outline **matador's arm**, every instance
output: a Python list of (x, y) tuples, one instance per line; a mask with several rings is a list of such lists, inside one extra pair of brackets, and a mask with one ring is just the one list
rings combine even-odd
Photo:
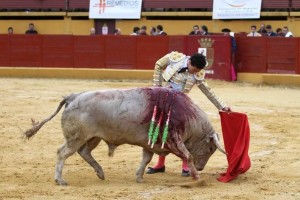
[(169, 62), (169, 58), (170, 54), (168, 54), (158, 60), (155, 64), (153, 79), (153, 85), (156, 86), (161, 86), (162, 84), (162, 70), (164, 70), (168, 64)]
[(207, 83), (204, 78), (205, 74), (205, 72), (206, 71), (202, 70), (201, 71), (196, 74), (195, 73), (195, 77), (197, 81), (197, 83), (196, 81), (198, 87), (206, 96), (215, 106), (218, 110), (231, 109), (224, 104), (215, 94)]

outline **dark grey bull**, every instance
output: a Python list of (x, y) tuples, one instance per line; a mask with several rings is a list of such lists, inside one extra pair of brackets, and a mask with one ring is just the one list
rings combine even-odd
[[(55, 174), (55, 180), (57, 184), (62, 185), (68, 184), (62, 179), (62, 171), (66, 159), (77, 151), (83, 159), (93, 167), (99, 178), (104, 180), (104, 173), (101, 167), (91, 155), (91, 151), (103, 140), (108, 144), (109, 150), (109, 155), (112, 155), (116, 147), (122, 144), (129, 144), (139, 146), (143, 148), (143, 156), (141, 164), (136, 174), (136, 182), (143, 182), (143, 176), (146, 166), (151, 160), (154, 153), (161, 155), (165, 155), (172, 153), (187, 161), (191, 170), (191, 174), (194, 179), (199, 179), (199, 175), (196, 170), (202, 170), (210, 157), (217, 148), (224, 152), (220, 147), (216, 133), (204, 112), (197, 106), (183, 93), (166, 88), (156, 87), (154, 88), (142, 88), (122, 90), (115, 90), (93, 91), (76, 94), (72, 94), (64, 98), (60, 103), (55, 113), (48, 118), (39, 123), (32, 120), (33, 127), (25, 132), (26, 137), (29, 138), (35, 134), (45, 123), (49, 121), (59, 112), (63, 105), (65, 106), (61, 121), (65, 142), (58, 150)], [(156, 121), (163, 114), (162, 120), (164, 124), (167, 119), (167, 114), (170, 110), (169, 134), (164, 148), (161, 148), (161, 132), (157, 140), (152, 149), (148, 142), (148, 137), (149, 125), (152, 117), (153, 109), (156, 104), (157, 112)]]

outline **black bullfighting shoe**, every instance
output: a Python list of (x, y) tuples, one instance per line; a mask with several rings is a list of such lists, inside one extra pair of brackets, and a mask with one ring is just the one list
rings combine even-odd
[(147, 169), (146, 174), (148, 174), (161, 173), (165, 172), (165, 166), (164, 166), (160, 168), (155, 168), (157, 169), (150, 167), (148, 167), (148, 171)]
[(190, 175), (190, 171), (188, 169), (187, 171), (183, 169), (182, 170), (182, 174), (181, 175), (185, 177), (189, 177)]

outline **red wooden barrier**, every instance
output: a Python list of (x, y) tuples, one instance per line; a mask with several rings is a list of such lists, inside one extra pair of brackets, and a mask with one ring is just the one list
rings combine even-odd
[[(207, 77), (212, 78), (226, 80), (231, 80), (230, 71), (231, 56), (230, 45), (230, 37), (222, 36), (164, 36), (160, 37), (152, 36), (116, 36), (112, 35), (104, 36), (99, 35), (93, 36), (51, 35), (8, 35), (0, 35), (0, 66), (27, 67), (67, 67), (74, 68), (112, 68), (135, 69), (153, 69), (155, 62), (161, 57), (167, 53), (176, 50), (184, 53), (190, 55), (198, 51), (200, 45), (198, 40), (202, 38), (209, 38), (215, 41), (212, 46), (213, 52), (209, 58), (213, 59), (213, 64), (211, 69), (207, 72)], [(300, 74), (300, 43), (299, 38), (277, 38), (260, 37), (254, 38), (253, 37), (236, 37), (237, 41), (236, 66), (239, 72), (268, 73), (296, 73)]]
[(42, 58), (43, 63), (42, 66), (45, 67), (73, 67), (73, 57), (74, 59), (73, 50), (74, 49), (73, 42), (73, 36), (67, 35), (43, 35), (43, 42), (42, 47), (43, 51)]
[(102, 36), (105, 37), (105, 68), (113, 68), (132, 69), (136, 69), (137, 67), (137, 36), (121, 36), (110, 35), (106, 36)]
[(173, 37), (169, 37), (169, 52), (174, 51), (182, 52), (186, 53), (187, 52), (186, 45), (186, 38), (188, 37), (184, 36), (171, 36)]
[(267, 40), (267, 72), (272, 73), (294, 73), (297, 71), (298, 63), (298, 38), (279, 38), (269, 37), (271, 38), (266, 38)]
[(0, 48), (1, 46), (0, 51), (0, 66), (10, 66), (10, 36), (8, 35), (0, 35)]
[(42, 36), (40, 35), (11, 35), (10, 38), (10, 66), (19, 67), (38, 67), (42, 66)]
[(298, 60), (298, 64), (296, 72), (298, 74), (300, 74), (300, 41), (299, 38), (297, 44), (298, 42), (298, 55), (297, 56)]
[(266, 45), (267, 45), (265, 37), (238, 37), (237, 39), (236, 37), (237, 44), (236, 63), (236, 67), (238, 72), (245, 72), (262, 73), (266, 73), (267, 71), (267, 58), (266, 60), (267, 50)]
[(168, 53), (169, 45), (169, 38), (163, 36), (159, 37), (151, 36), (140, 36), (142, 37), (137, 37), (137, 69), (154, 69), (155, 63), (157, 60), (163, 56)]
[(100, 36), (100, 37), (96, 35), (94, 36), (74, 36), (74, 67), (79, 68), (105, 68), (105, 48), (104, 46), (105, 38)]

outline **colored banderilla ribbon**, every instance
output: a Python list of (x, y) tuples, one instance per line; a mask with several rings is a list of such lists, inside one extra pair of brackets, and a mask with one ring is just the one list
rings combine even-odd
[(167, 93), (164, 100), (163, 101), (163, 107), (161, 111), (158, 123), (154, 131), (152, 138), (152, 143), (151, 147), (152, 149), (157, 140), (159, 133), (163, 118), (164, 109), (166, 102), (167, 98), (169, 94)]
[(165, 144), (167, 140), (169, 129), (169, 124), (171, 113), (173, 106), (173, 104), (176, 93), (174, 94), (173, 95), (172, 99), (168, 113), (168, 118), (167, 118), (163, 132), (162, 140), (162, 144), (161, 149), (163, 149)]
[(155, 124), (155, 120), (157, 112), (157, 107), (159, 102), (160, 90), (159, 90), (156, 101), (156, 105), (154, 107), (152, 117), (150, 124), (149, 130), (148, 133), (148, 145), (152, 144), (151, 143), (151, 140), (153, 136), (153, 132)]

